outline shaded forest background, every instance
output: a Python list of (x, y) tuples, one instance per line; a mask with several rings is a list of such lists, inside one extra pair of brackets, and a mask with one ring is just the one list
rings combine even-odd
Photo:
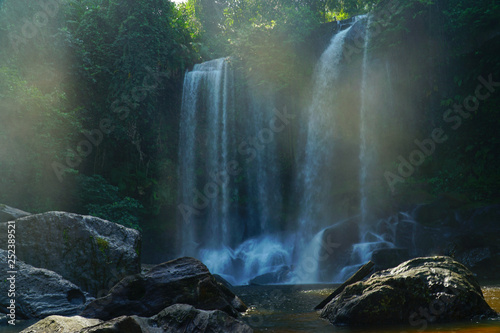
[[(302, 50), (324, 23), (384, 9), (391, 1), (335, 0), (193, 0), (177, 5), (165, 0), (43, 0), (3, 0), (0, 7), (0, 202), (34, 213), (55, 210), (95, 215), (143, 231), (152, 257), (155, 248), (162, 250), (165, 257), (172, 256), (177, 216), (177, 193), (178, 131), (184, 73), (196, 63), (219, 57), (232, 56), (236, 67), (248, 78), (269, 86), (282, 96), (284, 105), (305, 105), (316, 56)], [(500, 2), (492, 0), (411, 0), (398, 3), (402, 11), (387, 18), (387, 26), (378, 37), (375, 47), (398, 56), (412, 43), (419, 39), (420, 50), (411, 56), (419, 68), (404, 78), (404, 84), (415, 91), (414, 99), (421, 111), (413, 125), (423, 137), (428, 137), (431, 130), (441, 125), (443, 112), (474, 92), (479, 74), (485, 77), (491, 74), (495, 82), (500, 81)], [(397, 197), (424, 200), (449, 193), (472, 205), (499, 201), (500, 178), (499, 167), (500, 94), (494, 92), (465, 122), (460, 131), (452, 132), (450, 141), (403, 183), (398, 185)]]

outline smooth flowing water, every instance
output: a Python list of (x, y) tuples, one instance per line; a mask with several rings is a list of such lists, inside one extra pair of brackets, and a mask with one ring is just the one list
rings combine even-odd
[[(239, 85), (229, 58), (216, 59), (197, 65), (185, 75), (180, 131), (179, 154), (179, 254), (200, 258), (212, 272), (222, 275), (233, 284), (245, 284), (255, 276), (287, 270), (290, 283), (334, 282), (332, 271), (320, 275), (322, 252), (325, 230), (339, 225), (360, 213), (360, 221), (348, 221), (361, 225), (355, 236), (348, 239), (353, 243), (352, 254), (345, 253), (347, 267), (336, 277), (339, 282), (357, 265), (368, 260), (373, 250), (393, 245), (371, 227), (375, 221), (368, 221), (367, 184), (374, 161), (369, 143), (373, 143), (371, 79), (369, 72), (369, 17), (363, 16), (352, 20), (332, 37), (329, 45), (318, 60), (312, 80), (311, 102), (302, 115), (301, 150), (296, 178), (297, 217), (293, 224), (283, 219), (287, 212), (283, 212), (283, 186), (280, 176), (281, 165), (278, 132), (275, 120), (280, 118), (275, 107), (276, 96), (250, 81)], [(351, 43), (360, 36), (365, 40), (362, 62), (354, 63), (346, 56), (347, 40)], [(347, 208), (339, 201), (348, 196), (354, 196)], [(227, 172), (228, 166), (232, 166), (237, 172)], [(283, 231), (284, 224), (292, 226)]]
[[(425, 328), (406, 326), (358, 328), (335, 327), (325, 320), (319, 318), (319, 312), (311, 310), (336, 288), (331, 285), (283, 285), (279, 286), (252, 286), (236, 287), (236, 292), (250, 308), (244, 316), (244, 320), (253, 327), (256, 333), (261, 332), (288, 333), (310, 332), (375, 333), (387, 333), (391, 332), (410, 333), (422, 332), (445, 333), (500, 333), (500, 320), (492, 320), (474, 323), (468, 322), (431, 326)], [(500, 312), (500, 284), (483, 286), (483, 293), (487, 302), (495, 311)]]
[(364, 51), (362, 67), (362, 73), (361, 92), (360, 97), (361, 101), (360, 114), (360, 154), (359, 152), (360, 168), (359, 174), (360, 182), (360, 204), (362, 241), (364, 241), (363, 237), (368, 227), (368, 219), (367, 186), (367, 181), (369, 168), (372, 162), (373, 163), (371, 155), (375, 149), (368, 149), (368, 141), (370, 138), (368, 131), (369, 122), (370, 92), (368, 81), (369, 61), (369, 50), (371, 34), (370, 31), (371, 16), (369, 16), (365, 31)]
[[(207, 175), (218, 171), (221, 165), (227, 164), (229, 135), (228, 126), (228, 119), (233, 113), (228, 110), (231, 102), (231, 73), (227, 68), (227, 62), (222, 58), (196, 65), (192, 71), (186, 74), (184, 83), (180, 130), (180, 140), (179, 157), (180, 161), (179, 178), (182, 189), (180, 193), (182, 206), (180, 236), (182, 240), (182, 255), (197, 255), (197, 249), (199, 241), (198, 233), (202, 230), (211, 245), (227, 243), (227, 230), (229, 203), (229, 195), (226, 187), (214, 189), (210, 184), (207, 178), (198, 176), (200, 167)], [(199, 215), (201, 210), (205, 210), (205, 222), (203, 226), (198, 225), (192, 215)], [(200, 194), (204, 190), (209, 193)], [(205, 125), (201, 129), (200, 123)]]
[(291, 263), (289, 250), (292, 246), (286, 236), (278, 235), (277, 231), (280, 227), (282, 210), (282, 195), (280, 191), (279, 164), (277, 146), (280, 132), (284, 131), (283, 124), (278, 122), (282, 115), (275, 108), (274, 95), (250, 85), (241, 85), (236, 96), (235, 73), (231, 66), (231, 58), (221, 58), (196, 65), (193, 70), (186, 73), (184, 83), (179, 144), (179, 183), (178, 256), (194, 256), (203, 261), (212, 272), (220, 274), (235, 284), (245, 283), (254, 276), (271, 272)]
[(335, 145), (334, 134), (335, 136), (336, 110), (339, 106), (336, 102), (336, 87), (340, 74), (340, 65), (343, 58), (344, 43), (347, 35), (352, 27), (335, 34), (315, 68), (312, 103), (309, 108), (307, 114), (308, 119), (305, 150), (305, 155), (298, 176), (302, 195), (300, 207), (296, 249), (299, 254), (298, 263), (299, 274), (295, 282), (307, 283), (318, 282), (318, 264), (310, 270), (308, 263), (315, 258), (321, 246), (323, 229), (333, 223), (328, 213), (328, 207), (332, 199), (328, 194), (335, 185), (331, 177), (329, 177), (327, 168), (335, 164), (335, 159), (333, 145)]

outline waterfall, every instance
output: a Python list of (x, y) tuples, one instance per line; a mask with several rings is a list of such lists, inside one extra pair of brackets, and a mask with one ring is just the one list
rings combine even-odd
[(255, 145), (256, 151), (255, 157), (246, 164), (246, 166), (248, 196), (253, 199), (248, 203), (249, 217), (248, 223), (250, 236), (259, 236), (265, 234), (273, 233), (277, 229), (279, 218), (282, 208), (282, 195), (280, 189), (280, 182), (277, 138), (275, 133), (269, 129), (269, 123), (274, 116), (274, 102), (272, 94), (265, 92), (251, 85), (247, 87), (248, 103), (248, 108), (245, 117), (245, 127), (243, 131), (246, 137), (259, 142)]
[[(359, 152), (360, 168), (359, 174), (360, 180), (360, 201), (361, 223), (361, 234), (365, 233), (367, 228), (367, 217), (368, 213), (367, 200), (367, 180), (370, 163), (372, 162), (371, 153), (368, 149), (367, 144), (367, 140), (370, 139), (367, 127), (369, 124), (369, 105), (370, 101), (369, 98), (370, 88), (368, 84), (369, 58), (369, 46), (371, 35), (370, 30), (371, 16), (369, 16), (366, 25), (364, 40), (364, 49), (362, 67), (362, 73), (361, 92), (360, 97), (361, 101), (360, 114), (360, 154)], [(365, 236), (362, 235), (362, 241)]]
[[(225, 168), (230, 159), (230, 143), (233, 139), (232, 132), (233, 103), (234, 98), (232, 73), (226, 60), (222, 58), (195, 65), (193, 70), (185, 75), (181, 113), (179, 155), (179, 171), (180, 201), (182, 205), (180, 224), (181, 254), (186, 255), (196, 256), (200, 245), (211, 246), (230, 243), (230, 194), (227, 184), (218, 182), (218, 173)], [(200, 243), (200, 233), (207, 240), (204, 244)], [(201, 222), (199, 216), (204, 216)]]
[(321, 244), (321, 239), (316, 233), (333, 222), (329, 219), (327, 211), (331, 199), (328, 195), (334, 185), (327, 169), (336, 162), (333, 152), (335, 124), (335, 109), (339, 107), (335, 103), (335, 86), (339, 79), (341, 63), (343, 58), (344, 42), (352, 26), (333, 36), (328, 47), (321, 57), (316, 67), (313, 79), (314, 84), (311, 104), (306, 114), (308, 123), (304, 158), (299, 176), (299, 182), (303, 196), (300, 202), (300, 208), (296, 249), (299, 255), (297, 275), (301, 277), (302, 282), (312, 282), (317, 280), (318, 263), (311, 265), (318, 258), (311, 258), (312, 253), (318, 253), (319, 248), (311, 249), (308, 243), (312, 241), (318, 248)]
[[(384, 149), (382, 126), (388, 118), (393, 93), (385, 87), (392, 88), (389, 64), (378, 66), (376, 56), (370, 54), (371, 33), (370, 28), (371, 18), (366, 16), (351, 19), (338, 26), (345, 29), (336, 33), (316, 64), (312, 80), (311, 103), (303, 110), (297, 150), (302, 152), (297, 158), (294, 195), (283, 194), (284, 190), (294, 187), (283, 183), (280, 135), (286, 133), (285, 126), (276, 126), (276, 120), (284, 117), (276, 108), (278, 97), (269, 89), (263, 88), (250, 79), (240, 80), (239, 72), (233, 71), (230, 58), (217, 59), (199, 64), (185, 75), (181, 115), (179, 151), (179, 254), (200, 258), (213, 273), (219, 274), (234, 284), (245, 284), (256, 276), (277, 277), (281, 283), (285, 277), (295, 283), (305, 283), (341, 281), (369, 259), (375, 250), (394, 247), (395, 232), (386, 232), (395, 223), (380, 218), (371, 210), (375, 206), (373, 189), (377, 187), (376, 178), (380, 173), (379, 151)], [(293, 202), (296, 206), (284, 211), (284, 202)], [(353, 43), (356, 47), (357, 57), (352, 54)], [(359, 46), (359, 38), (365, 39)]]
[(264, 274), (291, 263), (290, 254), (286, 247), (287, 238), (276, 234), (280, 228), (280, 219), (282, 207), (282, 195), (280, 191), (279, 163), (277, 146), (279, 131), (271, 130), (277, 118), (274, 97), (271, 93), (251, 86), (239, 87), (243, 92), (236, 98), (234, 72), (231, 68), (231, 59), (222, 58), (195, 65), (192, 71), (187, 72), (184, 80), (179, 143), (179, 213), (178, 225), (179, 235), (178, 254), (200, 258), (213, 273), (221, 274), (233, 283), (240, 284), (259, 274)]

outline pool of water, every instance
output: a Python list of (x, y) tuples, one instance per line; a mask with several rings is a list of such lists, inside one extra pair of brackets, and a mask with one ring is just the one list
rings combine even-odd
[[(242, 317), (256, 332), (293, 333), (301, 332), (318, 333), (334, 332), (343, 333), (414, 333), (418, 332), (447, 333), (500, 333), (500, 320), (493, 320), (476, 323), (463, 323), (428, 327), (424, 330), (409, 327), (382, 327), (357, 329), (337, 327), (332, 326), (328, 321), (319, 318), (319, 312), (311, 310), (335, 289), (335, 285), (278, 285), (274, 286), (244, 286), (234, 287), (235, 291), (250, 308)], [(500, 312), (500, 283), (482, 286), (483, 293), (487, 302), (495, 311)], [(18, 322), (16, 326), (0, 326), (0, 333), (17, 333), (34, 322)]]
[[(453, 324), (430, 326), (425, 328), (399, 327), (348, 328), (342, 327), (335, 327), (325, 320), (319, 318), (319, 312), (312, 309), (334, 290), (336, 286), (328, 285), (307, 285), (297, 286), (277, 285), (275, 286), (245, 286), (235, 287), (235, 291), (250, 308), (244, 315), (244, 320), (253, 327), (256, 333), (263, 332), (288, 333), (309, 332), (316, 332), (321, 333), (325, 332), (354, 333), (414, 333), (419, 332), (448, 333), (500, 333), (500, 320), (491, 320), (473, 323), (469, 322)], [(483, 286), (483, 293), (487, 302), (495, 311), (500, 312), (500, 283)]]

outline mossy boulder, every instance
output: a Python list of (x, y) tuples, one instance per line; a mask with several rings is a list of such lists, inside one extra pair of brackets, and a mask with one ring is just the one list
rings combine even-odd
[[(119, 281), (123, 278), (140, 272), (140, 257), (136, 250), (141, 247), (141, 235), (139, 231), (95, 217), (62, 212), (49, 212), (41, 214), (32, 215), (15, 220), (16, 242), (16, 254), (19, 259), (33, 266), (50, 270), (59, 274), (93, 296), (101, 296), (105, 294)], [(7, 235), (7, 223), (0, 223), (0, 233)], [(0, 242), (0, 248), (7, 249), (7, 242)]]
[(449, 257), (436, 257), (418, 258), (407, 261), (394, 268), (375, 273), (368, 280), (359, 282), (348, 286), (322, 310), (321, 317), (327, 319), (334, 325), (370, 325), (399, 324), (417, 326), (421, 328), (433, 323), (460, 321), (497, 316), (485, 301), (479, 285), (470, 271), (463, 265)]

